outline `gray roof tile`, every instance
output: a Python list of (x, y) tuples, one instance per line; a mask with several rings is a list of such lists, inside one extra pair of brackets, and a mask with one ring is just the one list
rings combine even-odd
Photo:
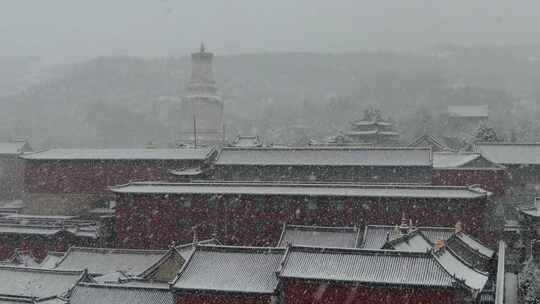
[(212, 246), (206, 245), (204, 246), (198, 246), (190, 258), (186, 263), (173, 284), (174, 289), (184, 290), (215, 291), (239, 293), (246, 293), (271, 294), (275, 292), (278, 284), (278, 279), (276, 273), (286, 250), (282, 248), (260, 248), (246, 247)]
[(138, 182), (111, 188), (113, 192), (120, 193), (161, 194), (236, 194), (259, 195), (298, 195), (321, 196), (366, 197), (398, 197), (423, 198), (474, 199), (488, 196), (492, 193), (476, 188), (441, 186), (395, 185), (397, 184), (379, 185), (369, 184), (365, 185), (357, 184), (302, 184), (280, 183), (243, 183), (239, 182), (179, 183)]
[(0, 269), (0, 294), (2, 295), (44, 298), (62, 295), (71, 289), (84, 275), (84, 271), (64, 271), (37, 269), (28, 268), (8, 267), (1, 266)]
[(540, 165), (540, 143), (477, 143), (475, 146), (475, 150), (482, 153), (486, 158), (498, 164), (507, 165), (518, 165), (523, 164)]
[(360, 229), (351, 227), (330, 227), (306, 226), (286, 225), (283, 229), (281, 237), (277, 247), (283, 247), (289, 244), (300, 246), (325, 247), (356, 248), (359, 237)]
[[(367, 225), (365, 228), (361, 247), (365, 249), (381, 249), (387, 243), (387, 235), (389, 235), (389, 240), (391, 241), (401, 236), (395, 226), (379, 225)], [(455, 230), (454, 228), (444, 227), (419, 227), (419, 229), (428, 241), (429, 240), (433, 245), (438, 240), (447, 240), (454, 234)]]
[(317, 147), (311, 147), (307, 148), (223, 148), (215, 163), (217, 165), (286, 165), (297, 166), (302, 165), (325, 166), (431, 166), (431, 150), (423, 148), (389, 148)]
[(183, 149), (54, 149), (38, 152), (24, 154), (21, 158), (32, 160), (204, 160), (208, 158), (214, 150), (213, 148), (198, 148), (196, 149), (187, 148)]
[(129, 286), (129, 284), (113, 285), (108, 285), (88, 284), (84, 283), (76, 286), (72, 292), (70, 299), (70, 304), (157, 304), (173, 304), (175, 303), (173, 295), (168, 288), (154, 288)]
[(66, 253), (64, 257), (58, 263), (55, 269), (64, 270), (73, 270), (88, 269), (89, 274), (105, 274), (117, 271), (122, 271), (130, 275), (138, 275), (157, 262), (168, 251), (164, 250), (148, 250), (126, 249), (92, 248), (72, 247)]
[(381, 250), (307, 248), (309, 247), (290, 247), (280, 274), (281, 277), (298, 279), (353, 282), (360, 282), (374, 284), (382, 284), (416, 286), (425, 286), (447, 288), (454, 286), (455, 281), (435, 260), (430, 253), (417, 253)]

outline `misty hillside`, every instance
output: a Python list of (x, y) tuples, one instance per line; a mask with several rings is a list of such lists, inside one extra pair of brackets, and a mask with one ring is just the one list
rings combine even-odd
[[(466, 48), (445, 46), (417, 53), (382, 53), (310, 54), (293, 53), (216, 56), (214, 72), (226, 104), (226, 120), (229, 137), (239, 133), (257, 133), (268, 137), (278, 125), (300, 124), (310, 126), (315, 136), (325, 136), (346, 127), (347, 121), (358, 116), (367, 105), (376, 105), (400, 124), (406, 137), (417, 131), (407, 128), (409, 120), (413, 119), (420, 106), (428, 106), (429, 110), (438, 113), (448, 104), (489, 104), (495, 120), (503, 117), (513, 108), (515, 103), (524, 100), (537, 104), (540, 99), (540, 52), (535, 48)], [(73, 65), (56, 67), (46, 71), (47, 79), (0, 99), (2, 105), (0, 137), (27, 137), (38, 147), (65, 146), (128, 147), (143, 146), (150, 141), (161, 143), (173, 142), (177, 135), (178, 123), (179, 99), (189, 79), (190, 68), (188, 58), (145, 59), (121, 57), (117, 58), (100, 58)]]

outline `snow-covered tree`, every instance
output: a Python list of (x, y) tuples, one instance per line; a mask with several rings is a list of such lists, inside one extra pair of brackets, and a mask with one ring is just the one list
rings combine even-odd
[(496, 142), (501, 141), (494, 128), (484, 124), (483, 124), (479, 126), (474, 135), (474, 141), (477, 142)]
[(522, 296), (523, 294), (524, 303), (531, 304), (540, 304), (540, 280), (537, 278), (540, 278), (540, 269), (535, 261), (531, 259), (524, 265), (523, 271), (520, 273), (519, 278), (520, 285), (519, 286)]

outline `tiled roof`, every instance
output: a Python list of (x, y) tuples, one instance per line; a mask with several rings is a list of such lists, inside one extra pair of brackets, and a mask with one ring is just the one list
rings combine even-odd
[(332, 166), (431, 166), (431, 150), (423, 148), (395, 148), (341, 147), (310, 147), (306, 148), (223, 148), (215, 163), (217, 165), (279, 165)]
[(326, 196), (367, 197), (398, 197), (421, 198), (475, 199), (489, 196), (491, 193), (485, 191), (477, 188), (463, 187), (439, 186), (395, 185), (384, 185), (336, 184), (322, 184), (261, 183), (215, 182), (204, 183), (200, 182), (194, 183), (176, 183), (142, 182), (136, 182), (110, 188), (112, 191), (118, 193), (163, 194), (236, 194), (259, 195), (293, 195)]
[(483, 272), (478, 271), (473, 268), (465, 263), (459, 258), (450, 250), (444, 248), (433, 254), (439, 264), (451, 275), (458, 279), (463, 281), (464, 284), (472, 290), (476, 292), (482, 291), (488, 280), (488, 274)]
[(61, 259), (63, 258), (64, 254), (64, 252), (56, 252), (48, 251), (47, 255), (42, 261), (39, 266), (40, 268), (47, 269), (52, 269), (56, 267), (56, 263)]
[(58, 263), (55, 269), (64, 270), (73, 270), (88, 269), (89, 274), (105, 274), (117, 271), (122, 271), (130, 275), (138, 275), (158, 261), (168, 251), (164, 250), (148, 250), (126, 249), (92, 248), (72, 247), (66, 253), (64, 257)]
[(306, 247), (290, 247), (280, 273), (280, 277), (300, 279), (367, 283), (374, 284), (439, 287), (444, 288), (454, 288), (455, 281), (435, 260), (429, 253), (419, 253), (379, 250), (310, 248)]
[(408, 146), (409, 147), (430, 147), (435, 151), (448, 151), (452, 150), (451, 148), (447, 146), (444, 140), (428, 134), (425, 134), (421, 136), (412, 141)]
[(189, 259), (189, 258), (195, 249), (196, 244), (197, 245), (221, 245), (221, 243), (216, 239), (207, 239), (209, 240), (205, 240), (193, 243), (179, 245), (175, 247), (175, 249), (185, 260)]
[(278, 243), (278, 247), (283, 247), (289, 244), (301, 246), (324, 247), (356, 248), (359, 238), (360, 229), (348, 227), (330, 227), (308, 226), (284, 225), (281, 237)]
[(451, 237), (447, 242), (447, 248), (453, 252), (461, 259), (466, 263), (472, 267), (481, 271), (489, 271), (489, 266), (491, 259), (494, 255), (494, 251), (491, 250), (469, 236), (462, 233), (458, 233)]
[(263, 248), (241, 247), (213, 246), (198, 246), (179, 274), (172, 286), (173, 289), (200, 291), (213, 291), (241, 293), (274, 294), (278, 285), (278, 279), (276, 273), (285, 252), (284, 248)]
[(28, 303), (33, 304), (34, 302), (31, 298), (21, 297), (2, 296), (0, 296), (0, 304), (15, 304)]
[(124, 280), (128, 280), (130, 279), (129, 275), (128, 275), (121, 271), (116, 271), (102, 275), (94, 277), (93, 278), (96, 283), (101, 284), (109, 284), (114, 283), (112, 284), (117, 284)]
[(71, 234), (80, 237), (96, 239), (100, 236), (95, 226), (64, 226), (57, 224), (52, 225), (24, 224), (0, 223), (0, 234), (10, 234), (31, 235), (52, 236), (62, 232), (70, 233)]
[(433, 155), (433, 168), (458, 168), (462, 167), (469, 168), (480, 168), (499, 169), (503, 168), (503, 167), (490, 161), (482, 156), (480, 153), (448, 152), (434, 152)]
[(432, 243), (423, 235), (421, 231), (415, 230), (414, 232), (404, 235), (393, 240), (389, 242), (385, 245), (385, 249), (392, 249), (400, 251), (422, 252), (426, 252), (432, 249)]
[(73, 290), (70, 299), (70, 304), (155, 304), (173, 304), (175, 303), (173, 294), (166, 288), (159, 288), (137, 287), (122, 284), (120, 285), (107, 285), (80, 283)]
[[(139, 275), (140, 278), (147, 279), (152, 279), (154, 273), (158, 268), (164, 264), (168, 264), (172, 259), (176, 259), (182, 261), (179, 268), (189, 259), (191, 255), (194, 251), (197, 245), (220, 245), (220, 242), (216, 239), (210, 239), (201, 241), (187, 244), (183, 244), (170, 249), (166, 253), (161, 256), (161, 258), (147, 268), (141, 273)], [(181, 269), (176, 269), (175, 273), (179, 271)]]
[(38, 152), (24, 154), (21, 158), (35, 160), (204, 160), (208, 158), (214, 150), (213, 148), (187, 148), (183, 149), (54, 149)]
[(489, 109), (487, 105), (460, 105), (458, 106), (448, 106), (448, 112), (451, 117), (478, 117), (487, 118), (489, 114)]
[(84, 271), (63, 271), (10, 267), (0, 267), (0, 295), (44, 298), (62, 295), (71, 289), (84, 275)]
[(487, 247), (480, 242), (469, 235), (464, 233), (459, 233), (455, 235), (459, 240), (460, 240), (466, 244), (472, 249), (483, 255), (488, 258), (492, 258), (495, 254), (494, 250), (491, 249)]
[[(401, 237), (399, 230), (396, 230), (396, 226), (378, 225), (366, 225), (364, 232), (361, 248), (370, 249), (379, 249), (383, 248), (387, 241), (387, 236), (389, 236), (389, 240), (391, 241)], [(417, 228), (428, 241), (433, 245), (438, 240), (447, 240), (454, 234), (455, 230), (454, 228), (442, 227), (419, 227)]]
[(525, 164), (540, 165), (540, 143), (477, 143), (475, 146), (475, 150), (482, 153), (488, 159), (498, 164), (507, 165), (516, 165)]

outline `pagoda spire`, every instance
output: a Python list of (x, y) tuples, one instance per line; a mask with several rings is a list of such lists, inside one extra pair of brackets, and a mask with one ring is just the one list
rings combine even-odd
[(204, 42), (201, 42), (200, 51), (200, 53), (204, 53), (205, 51), (205, 47)]

